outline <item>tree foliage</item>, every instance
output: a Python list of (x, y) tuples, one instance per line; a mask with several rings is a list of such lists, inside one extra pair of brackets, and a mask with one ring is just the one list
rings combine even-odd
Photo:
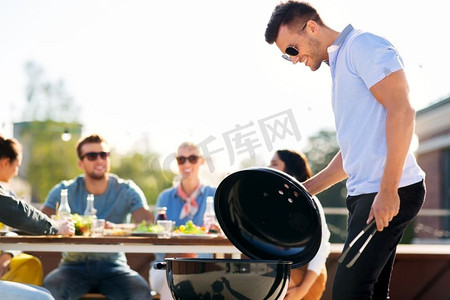
[(67, 90), (63, 79), (59, 79), (53, 82), (44, 78), (44, 69), (32, 61), (26, 63), (24, 68), (28, 79), (26, 87), (26, 106), (23, 112), (23, 116), (24, 120), (41, 120), (39, 121), (49, 120), (65, 122), (76, 122), (80, 110), (73, 98)]
[[(24, 159), (19, 176), (30, 183), (32, 192), (32, 201), (42, 203), (45, 199), (50, 189), (62, 180), (69, 180), (79, 175), (81, 171), (78, 166), (78, 159), (75, 148), (77, 140), (81, 137), (81, 125), (77, 121), (79, 109), (73, 98), (66, 90), (64, 81), (60, 79), (54, 82), (44, 79), (44, 69), (31, 61), (24, 65), (28, 80), (26, 88), (26, 98), (27, 104), (24, 109), (23, 116), (24, 122), (15, 123), (15, 137), (23, 144)], [(143, 191), (149, 204), (155, 204), (157, 195), (164, 189), (171, 186), (174, 174), (170, 172), (162, 170), (158, 163), (156, 154), (150, 152), (142, 153), (134, 153), (118, 156), (113, 156), (112, 169), (119, 177), (132, 179)], [(64, 131), (71, 133), (72, 138), (67, 141), (61, 140), (61, 135)]]
[[(62, 79), (53, 82), (44, 78), (44, 69), (33, 62), (27, 62), (24, 68), (28, 79), (26, 87), (26, 105), (23, 110), (23, 116), (24, 122), (16, 123), (14, 127), (16, 137), (24, 147), (24, 164), (19, 175), (30, 182), (32, 189), (31, 199), (35, 202), (43, 202), (49, 190), (61, 180), (70, 178), (79, 173), (75, 151), (75, 143), (81, 132), (81, 125), (77, 121), (79, 110), (75, 102), (68, 92)], [(72, 138), (66, 141), (61, 140), (61, 136), (63, 132), (71, 133)]]
[(25, 170), (25, 179), (29, 181), (32, 187), (32, 201), (40, 203), (44, 201), (50, 189), (61, 180), (72, 178), (80, 172), (77, 166), (77, 158), (75, 154), (75, 148), (76, 138), (66, 141), (62, 141), (61, 134), (69, 124), (50, 121), (35, 121), (33, 122), (28, 122), (26, 127), (22, 129), (20, 140), (24, 147), (24, 161), (28, 162), (26, 166), (22, 166)]
[(169, 171), (162, 170), (158, 162), (158, 158), (156, 154), (150, 152), (144, 153), (133, 152), (116, 158), (112, 157), (112, 172), (123, 178), (128, 178), (133, 180), (143, 191), (147, 199), (147, 203), (150, 205), (154, 205), (160, 192), (169, 187), (171, 187), (175, 174)]

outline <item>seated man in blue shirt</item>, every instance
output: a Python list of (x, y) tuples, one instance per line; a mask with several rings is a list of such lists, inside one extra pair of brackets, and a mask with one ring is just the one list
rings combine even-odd
[[(84, 175), (81, 175), (70, 181), (64, 181), (55, 186), (50, 192), (46, 200), (42, 211), (48, 215), (56, 214), (56, 205), (59, 201), (61, 189), (67, 189), (69, 205), (72, 213), (83, 214), (86, 207), (88, 194), (94, 194), (94, 205), (97, 217), (113, 223), (125, 223), (130, 212), (135, 222), (139, 223), (143, 221), (153, 222), (153, 215), (148, 209), (145, 197), (142, 191), (133, 181), (121, 179), (116, 175), (109, 173), (110, 167), (109, 147), (105, 140), (99, 135), (91, 135), (79, 141), (77, 146), (78, 162), (79, 167), (84, 170)], [(129, 267), (124, 253), (70, 253), (62, 253), (62, 260), (59, 267), (50, 273), (44, 280), (44, 285), (56, 299), (78, 299), (83, 295), (93, 290), (99, 292), (112, 299), (151, 299), (150, 288), (145, 279)]]

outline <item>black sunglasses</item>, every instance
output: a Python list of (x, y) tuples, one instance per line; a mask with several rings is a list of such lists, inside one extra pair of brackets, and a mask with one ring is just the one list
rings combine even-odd
[(178, 156), (176, 157), (177, 163), (181, 165), (185, 163), (187, 159), (190, 163), (194, 164), (197, 163), (197, 162), (200, 157), (200, 156), (195, 155), (191, 155), (188, 157), (182, 156)]
[(81, 156), (81, 159), (84, 159), (85, 156), (89, 161), (93, 161), (97, 160), (98, 156), (100, 156), (100, 158), (104, 160), (108, 157), (109, 157), (110, 153), (111, 152), (88, 152)]
[(299, 52), (295, 45), (297, 43), (298, 39), (306, 27), (307, 23), (308, 22), (306, 22), (299, 34), (296, 41), (295, 41), (293, 46), (288, 46), (285, 50), (285, 54), (282, 55), (283, 58), (289, 61), (291, 61), (291, 57), (294, 56), (296, 56), (300, 53)]

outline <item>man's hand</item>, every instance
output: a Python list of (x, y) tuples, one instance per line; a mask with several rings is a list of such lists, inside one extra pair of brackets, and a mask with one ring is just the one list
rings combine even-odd
[(367, 224), (371, 222), (375, 217), (375, 219), (378, 231), (382, 231), (385, 227), (388, 227), (390, 221), (398, 214), (400, 205), (400, 199), (397, 190), (394, 192), (384, 192), (380, 191), (375, 197), (374, 201), (371, 208), (367, 222)]

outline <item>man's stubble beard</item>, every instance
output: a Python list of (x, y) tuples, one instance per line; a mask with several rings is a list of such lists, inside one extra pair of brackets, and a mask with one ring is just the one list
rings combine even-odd
[(315, 71), (319, 69), (323, 61), (324, 60), (320, 57), (322, 56), (321, 49), (321, 44), (319, 40), (317, 39), (312, 38), (308, 38), (306, 42), (309, 47), (310, 48), (312, 53), (316, 53), (314, 57), (310, 57), (312, 60), (309, 67), (313, 71)]
[(107, 176), (107, 172), (106, 172), (102, 174), (97, 174), (94, 172), (89, 172), (91, 173), (86, 173), (86, 175), (89, 179), (94, 180), (100, 181), (101, 180), (106, 180)]

